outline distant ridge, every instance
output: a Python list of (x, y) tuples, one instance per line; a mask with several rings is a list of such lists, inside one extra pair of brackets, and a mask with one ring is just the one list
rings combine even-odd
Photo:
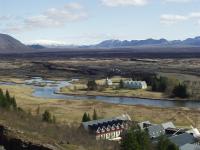
[(154, 39), (138, 40), (133, 40), (129, 41), (125, 40), (124, 41), (116, 40), (109, 40), (103, 41), (100, 43), (99, 44), (90, 46), (90, 47), (103, 48), (119, 48), (132, 47), (149, 46), (157, 46), (164, 47), (171, 46), (175, 47), (180, 46), (186, 47), (184, 46), (200, 46), (200, 37), (197, 37), (193, 38), (189, 38), (185, 40), (181, 41), (182, 40), (177, 40), (169, 41), (165, 39), (160, 39), (158, 40)]
[(32, 44), (34, 45), (28, 45), (28, 47), (35, 49), (43, 49), (47, 47), (37, 44)]

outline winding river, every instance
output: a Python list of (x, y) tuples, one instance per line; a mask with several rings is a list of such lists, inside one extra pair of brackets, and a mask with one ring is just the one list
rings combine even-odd
[[(139, 105), (150, 106), (161, 107), (165, 108), (166, 107), (182, 107), (200, 109), (200, 101), (193, 101), (169, 100), (158, 100), (148, 99), (136, 98), (122, 97), (118, 97), (98, 96), (85, 96), (71, 95), (57, 94), (55, 93), (61, 89), (59, 88), (66, 86), (70, 86), (71, 84), (69, 80), (69, 82), (65, 81), (58, 81), (44, 80), (40, 77), (36, 77), (30, 80), (26, 80), (24, 84), (23, 85), (29, 86), (33, 87), (34, 91), (33, 92), (33, 96), (51, 99), (73, 100), (94, 100), (115, 104), (134, 105)], [(0, 82), (0, 84), (9, 85), (16, 84), (14, 83), (4, 82)]]

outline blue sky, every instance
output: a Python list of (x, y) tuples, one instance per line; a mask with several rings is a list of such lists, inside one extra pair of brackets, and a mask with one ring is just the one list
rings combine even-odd
[(175, 39), (183, 39), (200, 35), (200, 7), (199, 0), (0, 0), (0, 33), (5, 33), (11, 35), (25, 43), (57, 44), (92, 44), (97, 43), (103, 40), (112, 39), (128, 40), (154, 38), (158, 39), (161, 38), (165, 38), (170, 40)]

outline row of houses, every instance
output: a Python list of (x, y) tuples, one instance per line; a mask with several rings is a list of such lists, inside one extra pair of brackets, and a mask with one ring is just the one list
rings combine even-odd
[[(124, 88), (133, 89), (147, 89), (147, 85), (146, 81), (136, 81), (130, 80), (127, 80), (123, 81), (123, 84)], [(112, 86), (113, 84), (112, 80), (108, 78), (105, 80), (105, 84), (109, 86)]]
[(129, 115), (127, 114), (123, 114), (123, 115), (106, 119), (95, 120), (87, 122), (83, 122), (82, 125), (83, 128), (91, 134), (94, 135), (97, 140), (103, 139), (112, 140), (116, 140), (120, 139), (120, 136), (123, 131), (127, 130), (131, 121), (131, 119)]
[[(167, 136), (171, 142), (177, 145), (180, 149), (181, 150), (200, 150), (200, 146), (199, 144), (200, 138), (200, 134), (198, 130), (199, 129), (194, 128), (188, 129), (177, 128), (172, 122), (168, 122), (160, 124), (153, 124), (149, 121), (146, 121), (138, 123), (138, 125), (141, 129), (142, 130), (146, 130), (151, 138), (152, 142), (158, 142), (159, 136), (163, 135)], [(132, 122), (130, 116), (127, 114), (123, 114), (123, 115), (106, 119), (94, 120), (95, 121), (84, 122), (82, 123), (82, 127), (88, 132), (93, 135), (98, 140), (109, 140), (120, 141), (122, 133), (127, 130), (130, 126)]]

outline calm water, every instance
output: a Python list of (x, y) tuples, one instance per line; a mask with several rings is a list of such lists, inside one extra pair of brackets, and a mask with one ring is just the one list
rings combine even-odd
[[(191, 101), (180, 101), (158, 100), (145, 99), (137, 98), (117, 97), (97, 96), (81, 96), (71, 95), (55, 94), (55, 92), (59, 91), (60, 88), (65, 86), (69, 86), (70, 84), (70, 82), (64, 81), (56, 81), (44, 80), (41, 78), (37, 77), (30, 80), (27, 80), (25, 83), (26, 86), (32, 86), (34, 89), (33, 96), (38, 97), (48, 98), (53, 99), (72, 100), (95, 100), (103, 102), (111, 103), (116, 104), (135, 105), (155, 106), (158, 107), (179, 107), (196, 108), (196, 109), (200, 108), (200, 100), (199, 102)], [(0, 82), (0, 84), (4, 84), (11, 85), (14, 83), (3, 82)]]

